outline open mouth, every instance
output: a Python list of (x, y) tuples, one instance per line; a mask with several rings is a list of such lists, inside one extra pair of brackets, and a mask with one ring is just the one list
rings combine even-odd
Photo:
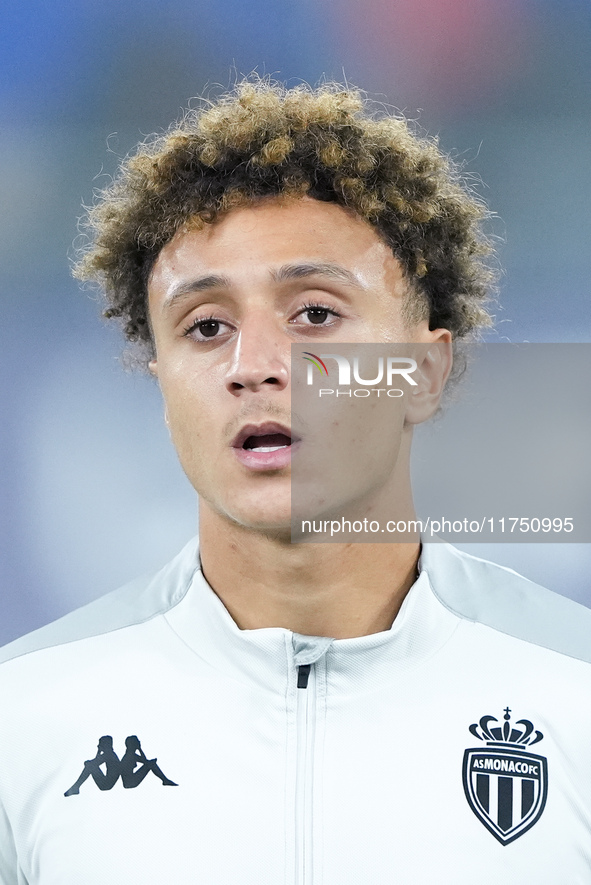
[(271, 422), (265, 422), (258, 424), (246, 424), (231, 443), (235, 455), (244, 466), (255, 471), (269, 471), (282, 470), (290, 465), (293, 449), (297, 449), (300, 438), (292, 433), (291, 428), (287, 425)]
[(241, 448), (251, 451), (267, 453), (276, 451), (291, 446), (292, 441), (291, 437), (283, 433), (270, 433), (272, 434), (251, 435), (246, 438)]

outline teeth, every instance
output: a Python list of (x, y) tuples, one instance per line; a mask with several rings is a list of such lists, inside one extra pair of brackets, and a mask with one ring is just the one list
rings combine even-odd
[(276, 451), (280, 449), (287, 447), (285, 446), (261, 446), (259, 447), (255, 447), (251, 449), (251, 451), (258, 452), (262, 452), (266, 453)]

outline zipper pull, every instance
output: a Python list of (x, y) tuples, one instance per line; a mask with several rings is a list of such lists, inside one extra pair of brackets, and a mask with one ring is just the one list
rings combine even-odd
[(303, 664), (298, 666), (297, 689), (306, 689), (308, 685), (308, 681), (311, 667), (311, 664)]

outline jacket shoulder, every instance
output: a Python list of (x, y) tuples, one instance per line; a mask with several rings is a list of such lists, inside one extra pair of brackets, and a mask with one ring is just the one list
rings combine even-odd
[(428, 543), (423, 546), (421, 566), (427, 571), (433, 592), (443, 605), (460, 618), (485, 625), (513, 637), (586, 662), (591, 663), (591, 609), (532, 582), (510, 569), (470, 555), (447, 544), (439, 543)]
[(0, 664), (31, 653), (84, 639), (101, 635), (127, 627), (143, 623), (173, 608), (186, 593), (194, 573), (199, 567), (198, 543), (193, 539), (172, 561), (156, 573), (141, 577), (45, 626), (17, 639), (0, 649)]

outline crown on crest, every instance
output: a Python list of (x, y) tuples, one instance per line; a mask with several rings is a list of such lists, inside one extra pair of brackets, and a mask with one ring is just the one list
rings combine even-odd
[(537, 730), (534, 733), (534, 727), (531, 721), (524, 719), (518, 721), (514, 724), (524, 728), (516, 728), (509, 722), (511, 711), (507, 706), (504, 711), (504, 724), (492, 727), (489, 723), (498, 723), (498, 719), (490, 715), (485, 715), (480, 719), (478, 724), (475, 723), (469, 726), (469, 731), (480, 740), (495, 744), (502, 743), (517, 747), (524, 747), (533, 745), (543, 739), (543, 733)]

